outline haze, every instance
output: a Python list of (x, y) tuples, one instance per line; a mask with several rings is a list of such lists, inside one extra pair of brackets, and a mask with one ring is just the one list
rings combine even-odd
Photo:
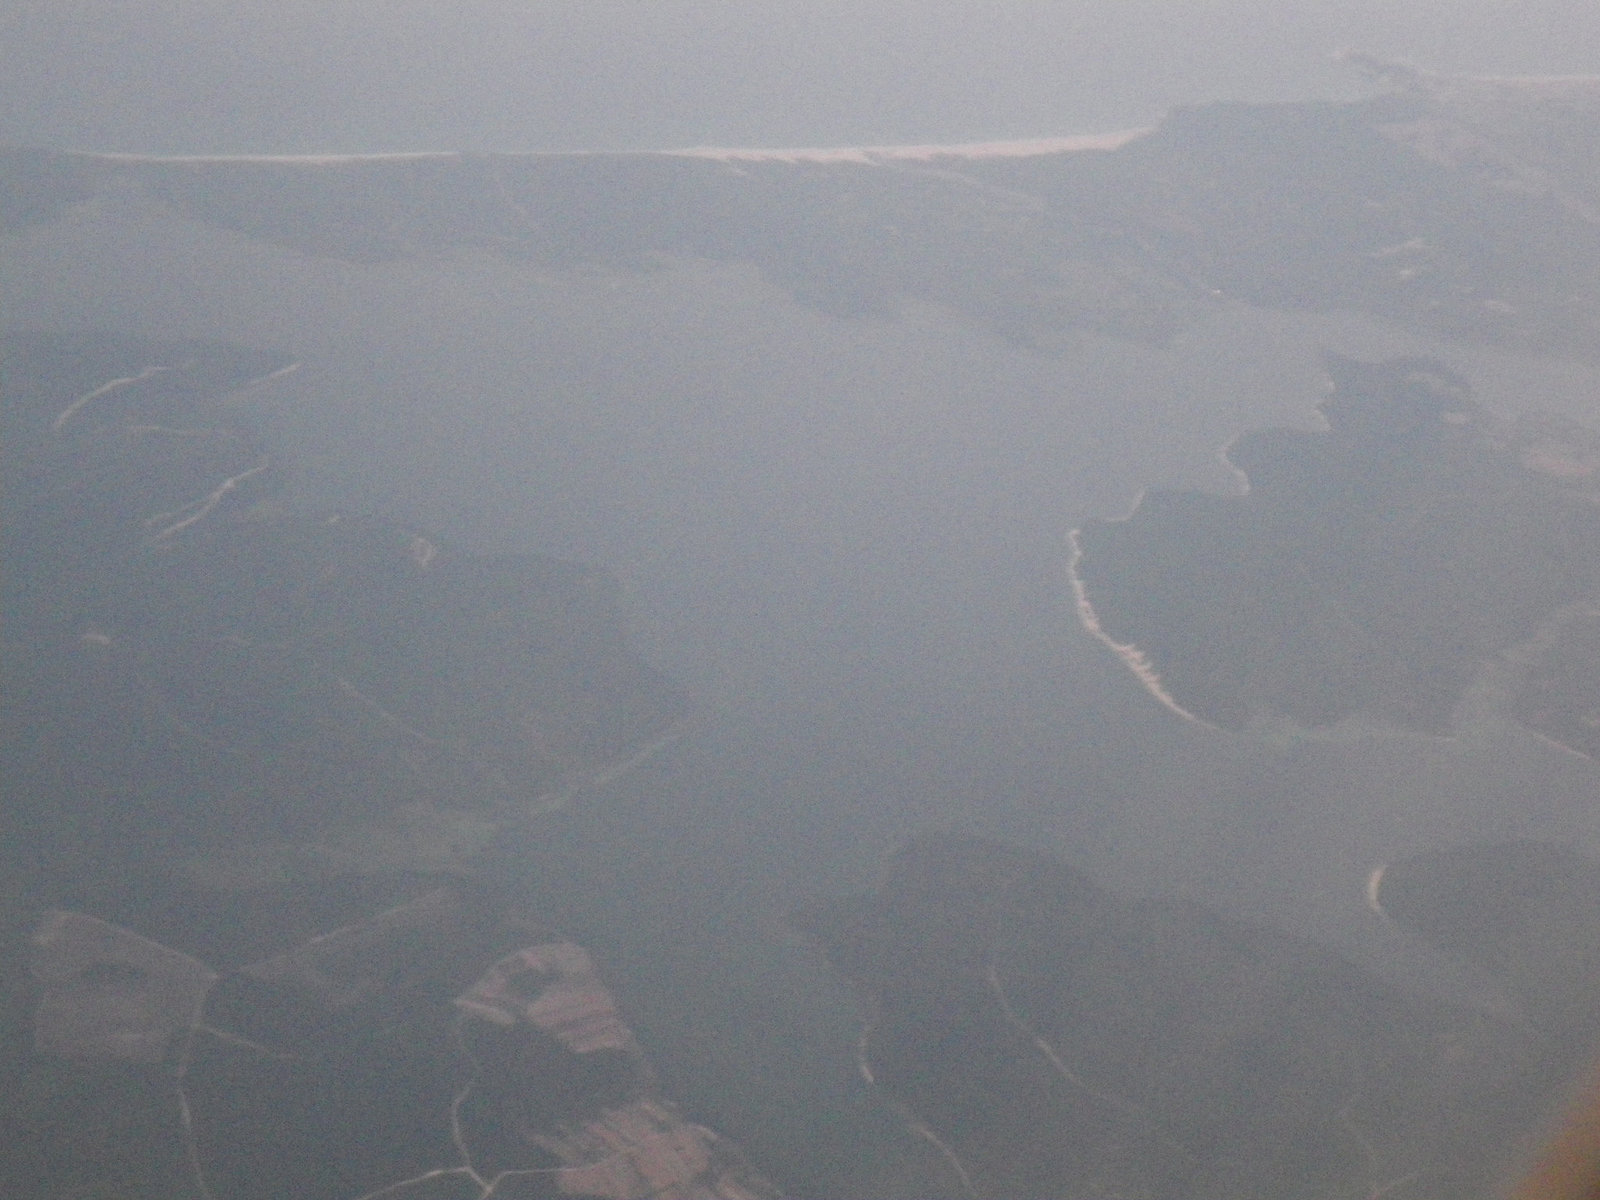
[(642, 149), (704, 144), (763, 145), (960, 141), (1119, 129), (1151, 122), (1173, 105), (1228, 99), (1273, 100), (1352, 96), (1361, 80), (1332, 57), (1347, 47), (1449, 73), (1583, 73), (1600, 63), (1600, 9), (1585, 0), (1352, 0), (1136, 0), (1004, 5), (955, 0), (784, 0), (750, 4), (599, 0), (583, 4), (390, 2), (241, 4), (19, 0), (0, 15), (0, 142), (105, 151), (194, 152), (445, 149)]
[[(0, 8), (0, 467), (8, 485), (0, 634), (0, 1195), (251, 1200), (517, 1195), (804, 1197), (1487, 1200), (1600, 1030), (1600, 79), (1600, 5), (1572, 2), (695, 3), (69, 3)], [(1339, 50), (1417, 70), (1358, 71)]]

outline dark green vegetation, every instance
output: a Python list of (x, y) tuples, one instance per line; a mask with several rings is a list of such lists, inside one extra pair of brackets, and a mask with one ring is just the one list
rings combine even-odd
[[(33, 737), (14, 741), (13, 811), (72, 839), (74, 822), (126, 830), (122, 854), (253, 845), (254, 871), (317, 870), (311, 861), (271, 863), (274, 847), (320, 843), (331, 829), (406, 814), (417, 830), (517, 819), (661, 735), (684, 710), (671, 685), (625, 650), (611, 584), (598, 571), (545, 558), (459, 554), (414, 529), (373, 516), (309, 510), (281, 499), (284, 464), (235, 396), (248, 384), (292, 362), (219, 344), (180, 345), (81, 335), (13, 338), (4, 345), (8, 476), (18, 493), (7, 528), (8, 665), (28, 686), (10, 693)], [(158, 847), (137, 845), (138, 831), (164, 840)], [(448, 843), (435, 849), (446, 867), (454, 854)]]
[(470, 246), (546, 267), (601, 265), (640, 270), (677, 256), (753, 263), (804, 302), (844, 316), (886, 315), (906, 298), (940, 303), (1027, 345), (1049, 348), (1076, 329), (1162, 339), (1228, 299), (1279, 309), (1368, 311), (1419, 333), (1543, 352), (1594, 355), (1600, 263), (1600, 187), (1585, 138), (1599, 102), (1582, 82), (1519, 89), (1482, 81), (1428, 81), (1360, 104), (1217, 105), (1178, 112), (1154, 131), (1116, 149), (1011, 157), (841, 162), (655, 154), (440, 154), (321, 161), (125, 159), (13, 150), (3, 161), (0, 230), (48, 220), (109, 186), (130, 184), (195, 219), (313, 254), (370, 262)]
[(1581, 629), (1600, 600), (1600, 508), (1590, 430), (1538, 418), (1497, 423), (1473, 403), (1465, 382), (1438, 364), (1417, 360), (1374, 365), (1334, 360), (1334, 392), (1321, 406), (1328, 432), (1273, 430), (1247, 433), (1228, 448), (1229, 459), (1250, 481), (1242, 497), (1150, 492), (1127, 521), (1093, 523), (1077, 531), (1077, 576), (1105, 637), (1140, 650), (1177, 706), (1211, 724), (1233, 729), (1278, 714), (1307, 725), (1326, 725), (1364, 711), (1420, 731), (1446, 733), (1468, 688), (1495, 661), (1502, 677), (1540, 662), (1549, 678), (1515, 703), (1532, 725), (1582, 751), (1594, 746), (1586, 725), (1600, 709), (1598, 659), (1567, 631)]
[(1133, 900), (1108, 892), (1057, 860), (976, 839), (929, 835), (899, 850), (874, 893), (817, 908), (798, 918), (826, 945), (829, 959), (869, 997), (860, 1061), (879, 1086), (944, 1143), (952, 1171), (964, 1171), (976, 1195), (1265, 1197), (1474, 1194), (1495, 1173), (1505, 1132), (1545, 1106), (1548, 1075), (1600, 1030), (1600, 1017), (1573, 990), (1588, 984), (1600, 910), (1600, 867), (1554, 848), (1511, 846), (1426, 858), (1389, 867), (1381, 893), (1395, 920), (1449, 949), (1488, 961), (1536, 1012), (1533, 1020), (1490, 1016), (1407, 996), (1304, 941), (1226, 920), (1196, 905)]

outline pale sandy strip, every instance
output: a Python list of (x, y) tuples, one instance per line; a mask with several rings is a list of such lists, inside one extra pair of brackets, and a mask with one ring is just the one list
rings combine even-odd
[(901, 161), (926, 161), (943, 158), (954, 158), (963, 160), (1035, 157), (1092, 150), (1114, 150), (1149, 132), (1144, 128), (1104, 134), (944, 144), (939, 143), (845, 147), (796, 147), (784, 148), (696, 147), (667, 153), (679, 156), (707, 158), (723, 161), (759, 161), (829, 163), (847, 162), (866, 164)]
[(446, 162), (457, 160), (530, 160), (587, 157), (690, 157), (724, 161), (839, 162), (923, 161), (941, 158), (978, 159), (1033, 157), (1090, 150), (1113, 150), (1151, 131), (1147, 127), (1099, 134), (957, 143), (937, 143), (825, 147), (722, 147), (708, 146), (646, 151), (440, 151), (298, 154), (216, 154), (164, 155), (106, 152), (76, 152), (71, 156), (110, 163), (137, 165), (231, 165), (238, 164), (324, 166), (395, 163)]
[(137, 374), (114, 379), (78, 398), (61, 411), (51, 424), (52, 430), (58, 431), (79, 411), (87, 404), (157, 375), (167, 372), (170, 368), (165, 366), (155, 365), (146, 367)]
[(1159, 674), (1145, 653), (1133, 643), (1118, 642), (1104, 630), (1088, 597), (1086, 585), (1077, 569), (1083, 556), (1079, 529), (1072, 529), (1068, 536), (1071, 549), (1068, 562), (1068, 572), (1076, 603), (1077, 612), (1084, 629), (1116, 654), (1152, 696), (1174, 713), (1186, 720), (1211, 729), (1218, 728), (1180, 705), (1166, 688)]

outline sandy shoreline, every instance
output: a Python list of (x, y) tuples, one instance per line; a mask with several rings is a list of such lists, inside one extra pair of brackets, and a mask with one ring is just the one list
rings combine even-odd
[(1113, 150), (1151, 131), (1143, 128), (1100, 134), (980, 142), (840, 147), (695, 147), (667, 150), (627, 151), (435, 151), (299, 154), (193, 154), (175, 155), (79, 151), (64, 152), (71, 157), (121, 164), (235, 164), (344, 165), (378, 163), (434, 162), (482, 159), (542, 159), (595, 157), (687, 157), (729, 162), (885, 163), (940, 160), (1034, 157), (1091, 150)]

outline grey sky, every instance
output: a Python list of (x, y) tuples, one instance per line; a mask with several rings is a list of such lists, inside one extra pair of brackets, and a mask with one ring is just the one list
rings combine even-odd
[(294, 0), (249, 4), (180, 0), (10, 0), (0, 10), (0, 140), (85, 149), (167, 151), (283, 151), (442, 148), (554, 149), (951, 140), (1102, 130), (1147, 122), (1172, 104), (1225, 98), (1264, 99), (1351, 95), (1361, 84), (1330, 55), (1347, 46), (1449, 72), (1582, 73), (1600, 70), (1600, 6), (1586, 0), (1101, 0), (1001, 4), (956, 0), (698, 0), (584, 0), (575, 4), (500, 0)]

